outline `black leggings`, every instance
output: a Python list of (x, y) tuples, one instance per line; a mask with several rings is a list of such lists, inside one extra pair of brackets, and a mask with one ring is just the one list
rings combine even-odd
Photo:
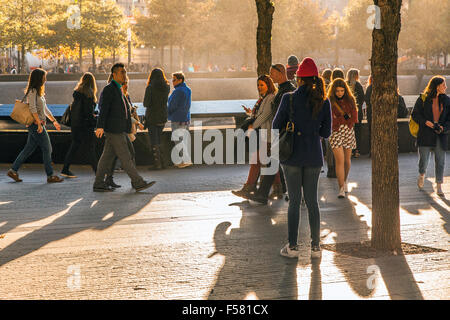
[(98, 160), (96, 155), (95, 144), (95, 138), (93, 129), (89, 128), (71, 128), (71, 144), (65, 158), (64, 165), (64, 170), (69, 170), (70, 165), (73, 163), (74, 158), (79, 150), (81, 145), (85, 143), (87, 147), (87, 155), (89, 163), (94, 171), (96, 171), (97, 167)]

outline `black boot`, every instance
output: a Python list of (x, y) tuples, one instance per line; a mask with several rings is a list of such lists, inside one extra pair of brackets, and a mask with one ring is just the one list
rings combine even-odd
[(160, 170), (162, 169), (161, 152), (160, 145), (153, 145), (152, 148), (153, 161), (153, 165), (149, 167), (149, 170)]
[(330, 178), (337, 178), (335, 171), (335, 167), (334, 166), (332, 167), (328, 167), (327, 173), (327, 177)]
[(120, 188), (121, 186), (122, 185), (118, 185), (113, 181), (113, 177), (111, 176), (107, 176), (105, 180), (105, 183), (108, 187), (109, 186), (113, 188)]

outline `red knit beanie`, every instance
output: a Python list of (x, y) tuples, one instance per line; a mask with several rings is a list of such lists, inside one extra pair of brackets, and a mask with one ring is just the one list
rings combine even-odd
[(296, 73), (297, 77), (308, 77), (319, 76), (318, 68), (317, 67), (313, 59), (306, 56), (300, 64), (298, 69)]

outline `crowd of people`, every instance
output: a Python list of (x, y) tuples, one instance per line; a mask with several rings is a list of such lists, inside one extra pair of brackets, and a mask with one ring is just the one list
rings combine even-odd
[[(301, 62), (294, 56), (290, 56), (286, 65), (280, 63), (271, 65), (269, 74), (259, 76), (256, 81), (259, 98), (252, 109), (243, 107), (248, 116), (242, 128), (249, 133), (264, 130), (268, 135), (261, 135), (257, 143), (257, 151), (251, 154), (252, 160), (246, 183), (240, 190), (231, 191), (237, 196), (264, 204), (270, 199), (282, 199), (287, 191), (288, 206), (288, 243), (281, 249), (280, 254), (287, 257), (297, 257), (299, 253), (297, 242), (301, 202), (305, 202), (308, 210), (311, 235), (311, 257), (320, 257), (320, 212), (318, 202), (319, 177), (325, 158), (328, 168), (327, 177), (337, 178), (338, 198), (345, 198), (349, 192), (348, 183), (352, 155), (358, 158), (361, 141), (361, 124), (364, 105), (370, 128), (372, 108), (371, 101), (372, 85), (371, 76), (365, 91), (359, 80), (359, 70), (352, 68), (345, 75), (341, 68), (325, 69), (321, 74), (313, 58), (306, 58)], [(132, 186), (137, 192), (151, 187), (156, 181), (145, 181), (136, 169), (134, 143), (137, 128), (148, 130), (153, 158), (153, 169), (163, 169), (166, 162), (162, 160), (161, 135), (168, 120), (173, 133), (180, 129), (188, 132), (190, 125), (191, 90), (185, 82), (185, 75), (181, 72), (172, 73), (173, 92), (169, 96), (170, 86), (162, 68), (154, 68), (149, 75), (143, 104), (146, 109), (145, 121), (141, 123), (128, 93), (129, 81), (124, 63), (116, 63), (111, 67), (108, 83), (101, 93), (98, 102), (98, 115), (95, 110), (97, 103), (97, 88), (94, 75), (87, 71), (74, 89), (71, 107), (71, 144), (60, 175), (66, 178), (77, 178), (69, 169), (82, 143), (88, 144), (89, 162), (95, 174), (93, 192), (111, 192), (121, 187), (114, 182), (113, 177), (116, 162), (120, 161), (121, 166), (130, 178)], [(450, 99), (446, 94), (445, 77), (435, 75), (417, 100), (411, 117), (419, 126), (417, 141), (419, 152), (418, 188), (423, 188), (430, 152), (434, 152), (436, 165), (436, 193), (443, 196), (442, 186), (445, 163), (445, 151), (448, 145), (447, 136), (450, 131)], [(35, 122), (28, 127), (28, 141), (6, 174), (16, 182), (21, 182), (18, 172), (21, 166), (37, 147), (41, 149), (48, 183), (58, 183), (64, 180), (54, 173), (51, 157), (52, 149), (50, 139), (45, 126), (48, 118), (58, 131), (62, 128), (46, 105), (45, 94), (46, 71), (40, 68), (31, 71), (25, 95)], [(293, 132), (292, 152), (288, 158), (281, 161), (277, 173), (264, 176), (258, 150), (263, 147), (271, 150), (271, 129), (286, 130), (287, 127)], [(174, 164), (180, 169), (192, 166), (189, 154), (183, 154), (184, 139), (181, 137), (175, 147), (179, 149), (182, 161)], [(102, 155), (98, 161), (94, 155), (95, 137), (105, 139)], [(398, 117), (406, 117), (408, 113), (403, 99), (399, 94)]]
[[(179, 128), (189, 129), (190, 119), (191, 89), (186, 85), (183, 73), (173, 73), (172, 81), (175, 89), (169, 97), (170, 86), (162, 69), (154, 68), (149, 76), (143, 105), (147, 108), (144, 124), (140, 122), (128, 92), (129, 79), (124, 64), (117, 63), (112, 66), (107, 86), (102, 90), (98, 103), (98, 115), (95, 109), (97, 102), (97, 88), (94, 74), (87, 72), (82, 76), (73, 93), (73, 101), (70, 106), (71, 143), (60, 175), (67, 178), (77, 178), (70, 170), (70, 166), (81, 145), (86, 143), (89, 162), (96, 176), (93, 188), (94, 192), (110, 192), (121, 186), (114, 182), (113, 175), (116, 162), (120, 161), (121, 166), (130, 178), (132, 186), (137, 192), (151, 187), (156, 181), (146, 182), (136, 170), (134, 147), (132, 143), (138, 128), (142, 130), (148, 128), (153, 156), (153, 169), (163, 169), (164, 163), (161, 159), (161, 133), (167, 121), (171, 121), (172, 130)], [(42, 152), (48, 183), (61, 182), (65, 180), (54, 173), (51, 158), (52, 149), (50, 139), (45, 126), (48, 117), (58, 131), (62, 128), (46, 105), (45, 94), (46, 71), (38, 68), (31, 72), (25, 93), (25, 97), (35, 121), (28, 128), (28, 137), (26, 145), (13, 164), (7, 175), (17, 182), (21, 182), (18, 172), (22, 164), (34, 151), (39, 146)], [(95, 156), (95, 137), (100, 138), (105, 137), (103, 152), (99, 160)], [(181, 169), (193, 164), (186, 161), (175, 165)]]
[[(244, 129), (255, 130), (266, 128), (285, 130), (289, 127), (294, 131), (293, 152), (287, 160), (282, 161), (278, 173), (270, 176), (261, 175), (261, 163), (257, 152), (253, 155), (254, 163), (250, 167), (247, 181), (240, 190), (232, 191), (237, 196), (267, 205), (269, 198), (276, 199), (283, 198), (283, 194), (287, 189), (289, 202), (288, 213), (288, 242), (280, 251), (281, 255), (294, 258), (298, 256), (299, 250), (297, 243), (300, 212), (300, 206), (304, 198), (308, 211), (311, 234), (311, 257), (320, 257), (320, 212), (318, 204), (318, 181), (325, 157), (328, 168), (327, 177), (336, 178), (339, 190), (337, 198), (345, 198), (349, 192), (348, 183), (352, 155), (358, 158), (361, 141), (361, 122), (365, 108), (370, 130), (372, 118), (372, 78), (370, 77), (365, 91), (359, 80), (359, 70), (353, 68), (348, 71), (346, 76), (341, 68), (323, 70), (321, 75), (313, 59), (305, 58), (300, 64), (296, 56), (289, 56), (286, 67), (282, 64), (275, 64), (271, 66), (269, 75), (262, 75), (257, 80), (257, 87), (260, 97), (252, 109), (245, 109), (251, 121), (246, 120)], [(419, 189), (423, 189), (426, 170), (431, 152), (435, 154), (436, 193), (440, 196), (444, 195), (442, 188), (445, 159), (445, 154), (448, 144), (447, 136), (450, 131), (450, 98), (445, 94), (446, 88), (445, 77), (435, 76), (429, 82), (423, 93), (417, 100), (412, 113), (411, 118), (419, 124), (417, 140), (419, 152), (419, 174), (417, 184)], [(408, 116), (408, 110), (400, 94), (396, 113), (399, 118)], [(259, 147), (264, 143), (270, 151), (270, 137), (265, 141), (259, 141)], [(268, 196), (271, 186), (274, 192)], [(259, 177), (261, 186), (256, 186)]]

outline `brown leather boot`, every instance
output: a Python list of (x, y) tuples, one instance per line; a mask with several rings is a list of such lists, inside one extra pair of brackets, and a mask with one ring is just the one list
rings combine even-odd
[(50, 176), (47, 178), (47, 182), (50, 183), (57, 183), (62, 182), (65, 180), (57, 176)]
[(256, 192), (256, 186), (255, 184), (249, 185), (251, 184), (244, 184), (244, 185), (241, 190), (233, 191), (231, 192), (235, 195), (243, 198), (247, 200), (250, 195), (250, 194)]
[(11, 178), (16, 182), (22, 182), (23, 180), (19, 178), (19, 177), (18, 173), (11, 169), (9, 171), (8, 169), (7, 175)]
[(269, 197), (271, 199), (282, 199), (284, 192), (283, 194), (283, 189), (281, 184), (274, 184), (272, 190), (273, 188), (272, 192)]

